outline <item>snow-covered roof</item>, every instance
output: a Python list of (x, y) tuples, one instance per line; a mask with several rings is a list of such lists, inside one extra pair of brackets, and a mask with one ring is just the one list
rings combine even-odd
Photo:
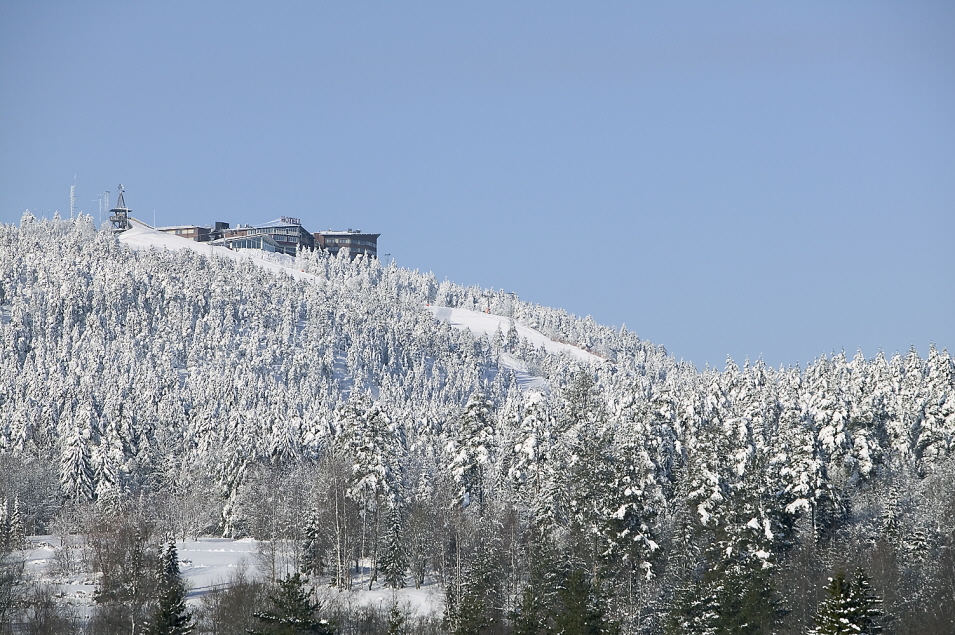
[(332, 236), (380, 236), (380, 234), (367, 232), (342, 230), (323, 230), (314, 232), (315, 235)]
[(287, 218), (285, 219), (280, 218), (269, 221), (265, 223), (254, 225), (253, 227), (257, 228), (276, 227), (300, 227), (302, 226), (298, 223), (289, 222)]

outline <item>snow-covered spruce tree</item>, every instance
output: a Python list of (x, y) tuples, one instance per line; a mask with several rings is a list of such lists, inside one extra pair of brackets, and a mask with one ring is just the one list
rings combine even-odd
[(327, 547), (324, 540), (318, 510), (312, 506), (308, 511), (304, 529), (304, 541), (302, 549), (300, 571), (307, 576), (315, 576), (323, 574), (326, 568), (325, 560)]
[(482, 393), (474, 393), (470, 398), (462, 413), (456, 422), (453, 437), (447, 445), (448, 469), (452, 477), (459, 487), (458, 500), (461, 508), (467, 508), (474, 503), (479, 514), (483, 512), (485, 501), (485, 486), (486, 468), (492, 459), (493, 443), (495, 436), (494, 421), (490, 403)]
[(863, 569), (858, 568), (852, 579), (847, 581), (844, 572), (840, 571), (830, 579), (826, 591), (828, 597), (821, 603), (815, 618), (816, 628), (811, 631), (811, 635), (875, 635), (883, 632), (881, 623), (884, 616), (881, 607), (882, 601), (873, 592)]
[(557, 556), (550, 541), (534, 541), (530, 547), (531, 553), (527, 579), (512, 620), (515, 635), (546, 635), (552, 631), (552, 621), (553, 607), (557, 604), (556, 595), (559, 585), (559, 568), (557, 564)]
[(404, 542), (404, 522), (402, 505), (398, 497), (393, 497), (388, 503), (387, 525), (383, 533), (383, 543), (380, 549), (378, 564), (385, 586), (395, 589), (403, 588), (405, 575), (408, 569), (408, 564)]
[(584, 567), (592, 577), (597, 577), (602, 557), (608, 553), (617, 537), (607, 524), (620, 506), (611, 508), (618, 493), (615, 488), (615, 461), (613, 455), (613, 427), (608, 421), (600, 390), (592, 375), (585, 371), (580, 371), (562, 396), (563, 400), (554, 478), (556, 482), (553, 501), (555, 525), (548, 529), (567, 533), (566, 539)]
[(783, 507), (788, 499), (779, 500), (772, 486), (762, 479), (768, 468), (767, 451), (771, 445), (762, 440), (756, 416), (745, 412), (750, 403), (741, 385), (745, 378), (731, 362), (725, 376), (712, 375), (707, 398), (706, 420), (700, 431), (689, 466), (690, 485), (689, 504), (695, 508), (697, 520), (693, 541), (704, 546), (695, 570), (684, 584), (674, 605), (670, 620), (670, 631), (677, 632), (690, 628), (715, 629), (714, 632), (757, 633), (769, 632), (782, 618), (781, 601), (773, 586), (774, 553), (786, 547), (781, 540), (792, 523), (779, 521), (787, 515)]
[(924, 412), (916, 439), (916, 453), (922, 474), (928, 473), (951, 452), (955, 438), (955, 364), (947, 351), (940, 352), (932, 344), (926, 364), (927, 371)]
[(514, 635), (547, 635), (561, 633), (590, 635), (619, 633), (619, 626), (610, 619), (607, 600), (604, 593), (584, 569), (574, 564), (564, 555), (557, 553), (548, 543), (535, 546), (528, 579), (513, 617)]
[(269, 604), (267, 610), (255, 614), (260, 626), (248, 632), (252, 635), (333, 635), (336, 629), (328, 620), (320, 617), (321, 604), (313, 601), (307, 588), (308, 579), (303, 577), (298, 572), (278, 582), (275, 591), (268, 596)]
[(782, 600), (773, 585), (772, 570), (755, 558), (733, 553), (726, 541), (718, 540), (706, 550), (700, 572), (676, 590), (676, 595), (667, 622), (667, 632), (675, 635), (683, 633), (729, 633), (754, 634), (771, 633), (780, 622), (784, 614)]
[(159, 565), (157, 590), (158, 594), (158, 602), (152, 618), (144, 631), (144, 635), (188, 635), (194, 631), (191, 612), (187, 608), (185, 600), (186, 590), (180, 574), (178, 554), (174, 541), (169, 541), (163, 548), (159, 557)]
[(5, 499), (0, 499), (0, 552), (9, 552), (25, 548), (26, 542), (18, 496), (12, 501)]
[(612, 477), (608, 494), (603, 500), (603, 524), (600, 530), (605, 544), (602, 556), (605, 560), (622, 562), (630, 572), (648, 580), (653, 577), (653, 562), (659, 555), (659, 547), (655, 538), (655, 527), (663, 499), (662, 490), (657, 480), (659, 470), (645, 444), (653, 438), (647, 430), (635, 422), (627, 422), (631, 425), (621, 425), (612, 430), (612, 445), (609, 452)]
[(61, 482), (64, 492), (73, 499), (89, 501), (94, 499), (96, 489), (93, 469), (90, 454), (90, 436), (75, 426), (70, 426), (68, 434), (64, 435), (62, 442), (63, 446), (61, 453)]
[(457, 583), (448, 585), (445, 606), (445, 625), (451, 635), (469, 635), (473, 633), (506, 633), (503, 585), (503, 568), (498, 560), (502, 553), (500, 535), (495, 522), (489, 515), (484, 515), (476, 525), (476, 531), (472, 537), (476, 542), (471, 553), (466, 554)]
[(587, 573), (579, 568), (573, 568), (564, 576), (556, 594), (556, 605), (552, 614), (553, 632), (565, 635), (611, 635), (618, 632), (616, 625), (607, 617), (606, 601), (592, 579), (588, 579)]
[(372, 573), (368, 581), (369, 589), (375, 580), (378, 572), (378, 549), (381, 543), (381, 533), (386, 501), (392, 496), (400, 496), (400, 486), (399, 463), (396, 459), (400, 456), (400, 437), (396, 435), (390, 418), (366, 396), (355, 396), (337, 410), (336, 415), (340, 432), (335, 442), (336, 450), (342, 459), (352, 463), (350, 483), (345, 495), (360, 505), (361, 513), (361, 538), (359, 543), (362, 558), (370, 558)]
[(542, 490), (550, 444), (548, 415), (544, 410), (544, 395), (535, 391), (521, 398), (521, 403), (514, 405), (515, 412), (514, 420), (510, 422), (509, 430), (512, 435), (512, 442), (509, 446), (512, 455), (507, 462), (507, 478), (514, 484), (515, 493), (521, 504), (529, 508), (537, 508)]

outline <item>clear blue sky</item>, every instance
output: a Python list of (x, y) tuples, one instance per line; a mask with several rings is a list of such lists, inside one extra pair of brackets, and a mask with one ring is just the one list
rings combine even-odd
[(79, 209), (98, 216), (96, 196), (122, 182), (135, 215), (162, 224), (265, 221), (284, 215), (300, 217), (308, 230), (355, 228), (383, 233), (379, 245), (403, 266), (433, 271), (438, 278), (514, 291), (523, 298), (628, 328), (698, 366), (761, 356), (771, 365), (804, 363), (830, 351), (927, 350), (930, 341), (955, 350), (955, 4), (948, 2), (261, 2), (56, 2), (0, 1), (0, 222), (17, 223), (23, 211), (68, 214), (69, 187), (76, 175)]

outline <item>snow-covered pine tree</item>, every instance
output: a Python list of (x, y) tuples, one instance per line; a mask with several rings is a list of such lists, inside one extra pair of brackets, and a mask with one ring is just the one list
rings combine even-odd
[(858, 568), (851, 580), (847, 580), (844, 572), (840, 571), (830, 579), (826, 591), (828, 597), (821, 603), (815, 618), (816, 628), (810, 631), (810, 635), (876, 635), (883, 632), (881, 621), (884, 616), (881, 607), (882, 601), (873, 592), (863, 568)]
[(63, 445), (60, 464), (61, 484), (64, 492), (73, 499), (90, 501), (94, 499), (96, 490), (93, 470), (90, 454), (90, 440), (77, 425), (70, 425), (68, 434), (62, 439)]

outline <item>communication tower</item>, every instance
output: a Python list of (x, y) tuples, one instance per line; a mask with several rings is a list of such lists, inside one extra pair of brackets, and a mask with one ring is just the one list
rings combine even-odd
[(75, 181), (76, 177), (74, 177), (74, 183), (70, 189), (70, 217), (71, 221), (74, 217), (76, 199), (75, 192)]

